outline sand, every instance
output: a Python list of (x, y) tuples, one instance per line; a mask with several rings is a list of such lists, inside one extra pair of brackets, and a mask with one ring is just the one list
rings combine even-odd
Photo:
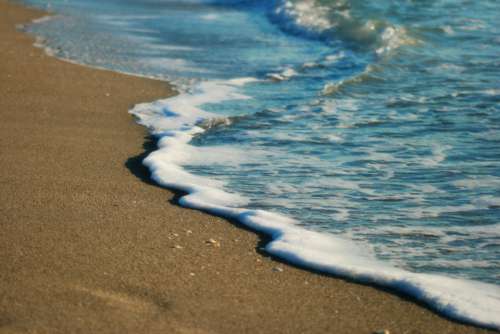
[(127, 111), (133, 104), (172, 95), (174, 91), (167, 83), (82, 67), (52, 58), (32, 46), (33, 38), (17, 31), (14, 26), (45, 14), (0, 0), (0, 301), (0, 333), (356, 333), (372, 333), (383, 328), (395, 333), (481, 333), (487, 331), (450, 321), (413, 302), (379, 289), (313, 273), (277, 262), (259, 251), (260, 237), (225, 220), (175, 206), (175, 194), (152, 184), (140, 162), (151, 145), (144, 129), (136, 124)]

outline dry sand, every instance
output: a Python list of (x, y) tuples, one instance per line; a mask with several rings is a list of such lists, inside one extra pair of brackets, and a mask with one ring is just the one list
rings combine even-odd
[[(479, 333), (483, 330), (451, 322), (416, 304), (384, 291), (309, 272), (277, 262), (258, 252), (259, 237), (224, 220), (173, 205), (174, 194), (147, 181), (147, 172), (140, 165), (146, 133), (126, 111), (135, 103), (149, 101), (172, 94), (172, 89), (166, 83), (77, 66), (47, 56), (40, 50), (32, 47), (33, 39), (15, 30), (15, 26), (44, 14), (0, 0), (0, 333), (342, 333), (370, 333), (385, 328), (394, 333)], [(206, 243), (214, 238), (221, 246)]]

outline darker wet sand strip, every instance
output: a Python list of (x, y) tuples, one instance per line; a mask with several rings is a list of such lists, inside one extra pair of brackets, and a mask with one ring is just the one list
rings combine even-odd
[(47, 56), (40, 50), (32, 47), (33, 39), (15, 30), (15, 26), (45, 14), (0, 0), (0, 329), (1, 333), (332, 333), (369, 333), (386, 328), (392, 333), (479, 333), (487, 331), (449, 321), (416, 304), (380, 290), (308, 272), (276, 262), (258, 252), (258, 237), (221, 219), (171, 204), (174, 194), (148, 182), (147, 172), (140, 164), (148, 143), (146, 131), (136, 124), (127, 111), (133, 104), (165, 97), (174, 93), (168, 84), (70, 64)]

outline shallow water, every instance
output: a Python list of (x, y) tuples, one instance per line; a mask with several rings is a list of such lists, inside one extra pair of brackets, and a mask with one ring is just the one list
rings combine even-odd
[[(500, 52), (499, 1), (377, 1), (375, 5), (359, 1), (161, 1), (50, 1), (33, 0), (25, 2), (53, 9), (61, 16), (29, 26), (29, 30), (42, 38), (38, 42), (55, 55), (84, 64), (170, 80), (179, 86), (182, 94), (177, 98), (139, 106), (132, 112), (160, 139), (160, 150), (146, 161), (158, 183), (193, 193), (183, 204), (209, 209), (271, 233), (277, 241), (285, 240), (290, 249), (277, 242), (267, 250), (304, 265), (392, 287), (421, 299), (450, 316), (499, 327), (497, 315), (500, 311)], [(445, 276), (454, 278), (447, 291)], [(478, 295), (476, 288), (492, 299)]]

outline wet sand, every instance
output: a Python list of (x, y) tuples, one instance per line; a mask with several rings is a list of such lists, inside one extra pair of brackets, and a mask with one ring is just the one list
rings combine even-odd
[(488, 331), (450, 321), (413, 302), (381, 290), (310, 272), (280, 263), (259, 252), (259, 237), (224, 220), (175, 206), (175, 194), (152, 184), (140, 162), (152, 144), (144, 128), (137, 125), (127, 111), (133, 104), (165, 97), (174, 93), (167, 83), (78, 66), (52, 58), (32, 46), (33, 38), (17, 31), (15, 26), (45, 14), (0, 0), (0, 333), (372, 333), (386, 328), (392, 333), (480, 333)]

